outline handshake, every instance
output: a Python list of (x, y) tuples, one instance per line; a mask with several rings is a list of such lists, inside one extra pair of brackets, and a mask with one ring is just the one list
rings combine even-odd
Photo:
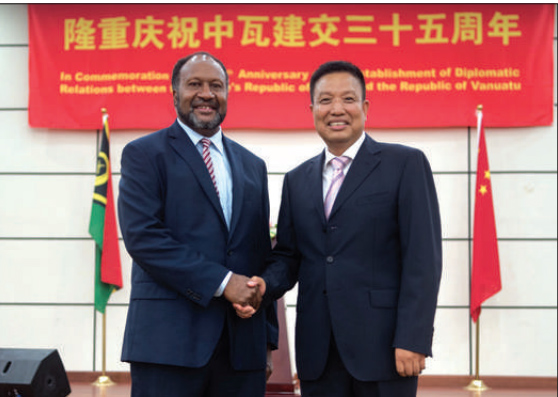
[(251, 278), (237, 274), (232, 274), (232, 275), (223, 293), (223, 296), (232, 303), (237, 315), (242, 318), (250, 318), (256, 313), (260, 306), (266, 290), (266, 283), (261, 277), (255, 276)]

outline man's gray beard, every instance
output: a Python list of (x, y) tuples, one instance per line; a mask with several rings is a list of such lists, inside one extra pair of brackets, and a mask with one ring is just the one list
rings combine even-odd
[(183, 113), (181, 119), (185, 120), (187, 125), (194, 130), (212, 130), (220, 126), (224, 119), (227, 113), (217, 113), (213, 120), (207, 122), (203, 122), (198, 119), (193, 112), (189, 112), (185, 118)]

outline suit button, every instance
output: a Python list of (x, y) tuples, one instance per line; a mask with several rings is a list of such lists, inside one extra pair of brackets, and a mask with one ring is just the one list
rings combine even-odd
[(329, 256), (326, 258), (326, 262), (331, 264), (332, 263), (334, 262), (334, 258), (333, 256)]
[(327, 295), (327, 290), (324, 289), (323, 292), (324, 295)]
[(228, 256), (232, 256), (233, 255), (233, 251), (231, 250), (230, 249), (227, 253)]

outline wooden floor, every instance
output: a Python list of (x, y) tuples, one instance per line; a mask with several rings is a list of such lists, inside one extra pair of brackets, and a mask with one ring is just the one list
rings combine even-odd
[[(458, 388), (436, 388), (420, 388), (418, 392), (418, 397), (557, 397), (557, 390), (551, 390), (515, 389), (517, 390), (505, 389), (493, 389), (479, 393), (471, 392)], [(118, 384), (111, 386), (100, 386), (102, 387), (93, 386), (87, 383), (73, 383), (71, 386), (72, 390), (71, 397), (130, 397), (130, 388), (129, 384)]]

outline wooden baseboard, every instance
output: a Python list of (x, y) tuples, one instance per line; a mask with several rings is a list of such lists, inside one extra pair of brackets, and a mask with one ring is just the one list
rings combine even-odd
[[(556, 390), (558, 383), (556, 377), (532, 377), (510, 376), (486, 376), (481, 378), (486, 385), (494, 389), (502, 388), (509, 389), (545, 389)], [(419, 387), (453, 387), (460, 388), (465, 387), (475, 378), (472, 376), (448, 376), (424, 375), (419, 377)], [(101, 372), (85, 372), (71, 371), (66, 373), (70, 383), (91, 383), (97, 380), (102, 374)], [(107, 372), (105, 375), (109, 376), (111, 380), (117, 383), (130, 383), (130, 372)], [(282, 390), (275, 390), (280, 393)]]
[[(266, 396), (273, 397), (283, 395), (293, 395), (294, 387), (292, 382), (288, 383), (274, 382), (270, 381), (267, 386), (267, 392)], [(103, 375), (101, 372), (87, 372), (71, 371), (66, 373), (70, 383), (92, 383), (98, 380), (99, 377)], [(104, 375), (109, 377), (111, 381), (120, 384), (127, 384), (131, 383), (130, 372), (106, 372)]]
[[(67, 376), (70, 383), (92, 383), (96, 381), (102, 374), (101, 372), (95, 372), (68, 371)], [(113, 382), (120, 383), (131, 383), (130, 373), (126, 371), (121, 372), (109, 372), (105, 373)]]
[[(557, 377), (533, 377), (511, 376), (484, 376), (480, 378), (487, 386), (493, 389), (546, 389), (557, 390)], [(419, 377), (419, 387), (450, 387), (465, 388), (474, 378), (474, 376), (446, 376), (424, 375)]]

